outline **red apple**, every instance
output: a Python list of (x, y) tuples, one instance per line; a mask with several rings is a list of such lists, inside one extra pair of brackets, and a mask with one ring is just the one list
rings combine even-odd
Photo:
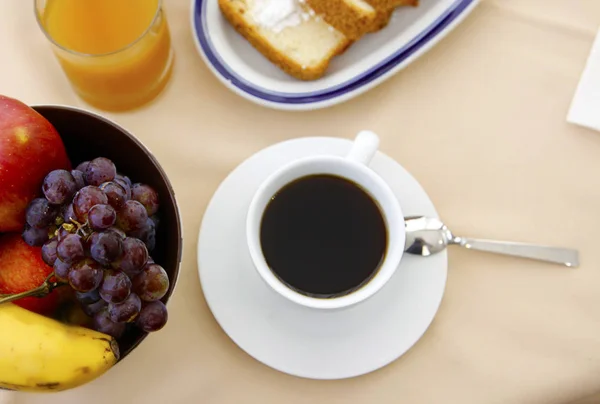
[(28, 204), (41, 193), (41, 187), (44, 177), (51, 171), (57, 169), (70, 169), (70, 163), (63, 143), (56, 129), (42, 116), (33, 109), (17, 100), (0, 95), (0, 232), (22, 231), (25, 223), (25, 211)]
[[(33, 289), (41, 285), (49, 274), (53, 272), (53, 268), (49, 266), (42, 260), (40, 247), (32, 247), (23, 241), (20, 234), (13, 233), (0, 236), (0, 294), (13, 294)], [(17, 305), (40, 314), (49, 315), (53, 313), (59, 302), (59, 289), (57, 289), (45, 297), (41, 298), (33, 297), (23, 298), (13, 302)]]

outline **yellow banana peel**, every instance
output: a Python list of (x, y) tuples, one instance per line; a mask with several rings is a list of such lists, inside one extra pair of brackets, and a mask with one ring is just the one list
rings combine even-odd
[(0, 388), (22, 391), (61, 391), (82, 385), (100, 376), (113, 366), (119, 359), (118, 343), (111, 336), (78, 326), (68, 325), (32, 312), (10, 303), (0, 305)]

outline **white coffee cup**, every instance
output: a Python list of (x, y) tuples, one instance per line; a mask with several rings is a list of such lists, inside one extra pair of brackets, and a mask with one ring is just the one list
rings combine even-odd
[[(315, 309), (337, 309), (351, 306), (363, 301), (378, 292), (390, 279), (399, 265), (403, 254), (405, 242), (405, 229), (403, 213), (395, 195), (386, 182), (368, 166), (379, 146), (379, 139), (373, 132), (363, 131), (358, 134), (348, 155), (343, 157), (333, 155), (316, 156), (298, 159), (289, 163), (272, 174), (260, 185), (249, 206), (246, 224), (246, 233), (249, 250), (255, 268), (264, 281), (275, 291), (292, 302)], [(302, 177), (319, 174), (327, 174), (344, 178), (358, 185), (368, 193), (379, 206), (387, 228), (387, 246), (385, 256), (376, 273), (367, 283), (347, 294), (329, 298), (307, 296), (291, 288), (279, 279), (269, 267), (263, 254), (260, 239), (261, 224), (264, 211), (271, 200), (284, 186)]]

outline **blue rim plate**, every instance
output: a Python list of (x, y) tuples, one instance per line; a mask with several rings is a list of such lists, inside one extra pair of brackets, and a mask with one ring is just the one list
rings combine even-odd
[(242, 96), (256, 103), (278, 109), (305, 110), (321, 108), (337, 104), (362, 93), (382, 82), (409, 64), (428, 50), (454, 28), (475, 8), (480, 0), (456, 0), (450, 6), (437, 16), (437, 18), (391, 54), (367, 70), (359, 72), (341, 83), (314, 91), (292, 92), (275, 91), (261, 86), (244, 77), (243, 73), (234, 69), (223, 60), (213, 40), (215, 33), (210, 31), (207, 21), (207, 5), (218, 0), (192, 0), (192, 11), (191, 16), (192, 32), (199, 52), (211, 70), (223, 84)]

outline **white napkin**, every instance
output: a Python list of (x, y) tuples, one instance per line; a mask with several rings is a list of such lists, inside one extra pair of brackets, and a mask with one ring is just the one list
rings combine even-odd
[(583, 73), (579, 83), (567, 117), (568, 122), (580, 125), (600, 131), (600, 30), (599, 30), (589, 56)]

